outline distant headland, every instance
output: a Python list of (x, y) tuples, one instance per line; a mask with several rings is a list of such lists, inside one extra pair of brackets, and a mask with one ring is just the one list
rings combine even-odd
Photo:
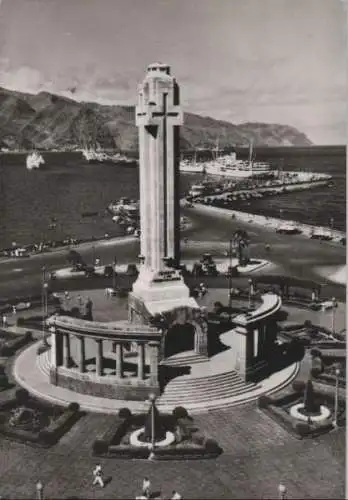
[[(136, 151), (138, 147), (138, 139), (134, 120), (135, 106), (105, 105), (89, 102), (79, 102), (66, 97), (45, 92), (31, 94), (10, 90), (0, 87), (0, 148), (7, 150), (29, 150), (33, 148), (64, 151), (77, 149), (87, 145), (98, 146), (103, 149), (115, 149), (125, 151)], [(191, 150), (197, 148), (213, 148), (219, 140), (219, 147), (246, 147), (251, 140), (255, 146), (287, 146), (304, 147), (313, 145), (310, 139), (303, 133), (288, 125), (251, 122), (236, 124), (190, 113), (185, 113), (185, 122), (181, 132), (181, 150)]]

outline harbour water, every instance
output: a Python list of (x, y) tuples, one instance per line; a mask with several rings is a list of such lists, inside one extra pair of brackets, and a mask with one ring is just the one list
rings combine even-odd
[[(138, 200), (139, 187), (138, 182), (138, 169), (130, 166), (109, 164), (95, 165), (85, 164), (80, 153), (44, 153), (46, 164), (44, 170), (28, 171), (25, 167), (25, 154), (0, 154), (0, 248), (10, 247), (13, 241), (20, 245), (46, 240), (61, 240), (68, 236), (81, 239), (93, 236), (97, 238), (107, 233), (111, 236), (123, 234), (123, 230), (104, 212), (109, 203), (124, 196)], [(276, 147), (270, 151), (264, 150), (257, 155), (261, 161), (269, 161), (274, 165), (282, 165), (285, 170), (301, 170), (326, 173), (333, 175), (334, 187), (325, 187), (263, 199), (241, 202), (235, 208), (243, 211), (294, 220), (310, 224), (328, 226), (331, 222), (334, 228), (345, 231), (346, 225), (346, 159), (344, 150), (323, 153), (323, 148), (312, 148), (311, 154), (291, 151), (279, 150), (278, 157)], [(201, 174), (181, 174), (181, 194), (187, 193), (190, 185), (202, 179)], [(85, 217), (86, 213), (98, 214)]]

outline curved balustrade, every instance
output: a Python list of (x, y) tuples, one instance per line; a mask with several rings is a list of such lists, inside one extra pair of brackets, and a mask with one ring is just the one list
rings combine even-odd
[(233, 319), (233, 322), (238, 325), (245, 326), (253, 324), (265, 319), (273, 315), (281, 308), (282, 304), (282, 300), (280, 296), (276, 294), (265, 294), (261, 296), (262, 303), (256, 310), (241, 314), (237, 316)]
[(232, 347), (232, 363), (234, 367), (246, 381), (263, 371), (267, 367), (270, 353), (274, 351), (274, 346), (277, 336), (277, 323), (275, 313), (281, 308), (282, 304), (281, 297), (275, 294), (265, 294), (261, 296), (262, 302), (258, 308), (253, 311), (241, 314), (233, 318), (233, 322), (236, 326), (233, 330), (235, 334)]
[(138, 325), (120, 321), (119, 325), (115, 323), (108, 323), (84, 320), (67, 316), (57, 316), (59, 315), (50, 317), (47, 321), (47, 325), (51, 328), (53, 328), (62, 333), (70, 333), (76, 335), (82, 335), (91, 339), (116, 340), (132, 341), (143, 337), (148, 340), (160, 340), (162, 334), (160, 330), (154, 327), (146, 325)]
[[(53, 316), (47, 322), (51, 332), (51, 356), (50, 379), (53, 384), (93, 395), (130, 399), (143, 399), (148, 393), (149, 389), (157, 393), (159, 389), (158, 380), (158, 363), (160, 342), (162, 333), (159, 329), (145, 325), (137, 325), (120, 322), (119, 324), (88, 321), (64, 316)], [(124, 377), (124, 349), (131, 343), (136, 345), (136, 376), (132, 379)], [(103, 345), (104, 341), (112, 342), (112, 349), (115, 360), (114, 375), (105, 375), (104, 364)], [(86, 354), (85, 343), (86, 339), (95, 341), (95, 373), (86, 373)], [(77, 359), (72, 368), (71, 355), (71, 340), (72, 336), (78, 342)], [(149, 358), (149, 376), (145, 379), (145, 368), (146, 350)]]

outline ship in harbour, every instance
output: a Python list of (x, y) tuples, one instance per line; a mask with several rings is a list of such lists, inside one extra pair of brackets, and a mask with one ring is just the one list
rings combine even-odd
[(26, 156), (26, 167), (29, 171), (42, 168), (42, 167), (45, 163), (45, 161), (41, 154), (38, 151), (34, 151)]
[(249, 156), (248, 160), (244, 160), (238, 159), (235, 151), (229, 153), (225, 153), (220, 149), (217, 140), (217, 145), (212, 151), (212, 156), (211, 160), (205, 161), (197, 161), (196, 151), (192, 160), (182, 159), (180, 163), (180, 172), (191, 173), (203, 173), (208, 175), (239, 179), (255, 177), (272, 173), (271, 167), (268, 163), (264, 162), (255, 161), (255, 156), (252, 142), (250, 142), (249, 149)]
[(117, 153), (109, 154), (103, 151), (89, 147), (90, 148), (85, 148), (81, 150), (82, 156), (88, 163), (93, 164), (111, 163), (118, 164), (126, 164), (136, 166), (138, 162), (137, 160), (129, 157), (125, 155), (118, 152)]

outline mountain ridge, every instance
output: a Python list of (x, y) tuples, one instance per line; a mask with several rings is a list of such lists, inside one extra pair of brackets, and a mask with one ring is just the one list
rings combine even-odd
[[(46, 149), (71, 150), (89, 145), (98, 145), (102, 148), (126, 151), (136, 151), (138, 146), (138, 133), (135, 124), (135, 106), (110, 105), (80, 101), (64, 96), (42, 91), (36, 94), (25, 93), (0, 87), (0, 147), (11, 149)], [(181, 149), (187, 150), (199, 147), (211, 148), (215, 146), (218, 139), (220, 148), (247, 146), (251, 140), (255, 146), (310, 146), (313, 142), (303, 133), (289, 125), (258, 122), (247, 122), (238, 124), (192, 113), (184, 112), (184, 124), (181, 131)]]

